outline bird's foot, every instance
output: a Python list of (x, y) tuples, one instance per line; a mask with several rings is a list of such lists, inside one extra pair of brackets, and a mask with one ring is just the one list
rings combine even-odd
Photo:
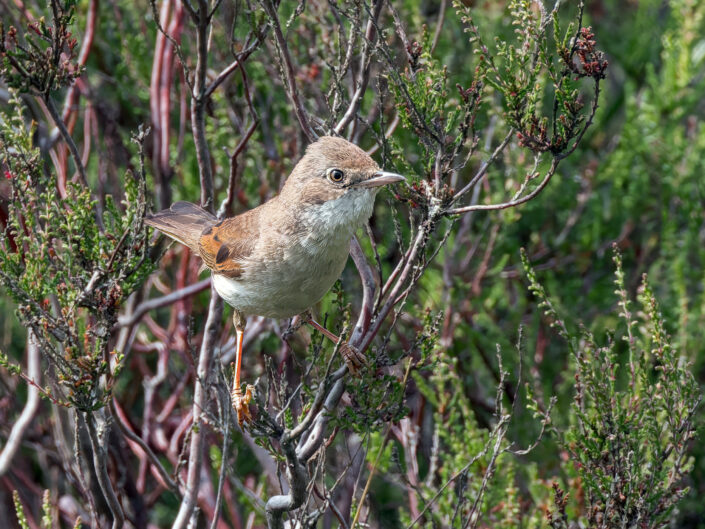
[(248, 384), (245, 389), (244, 395), (240, 386), (234, 386), (231, 393), (232, 403), (234, 410), (236, 411), (238, 423), (241, 428), (243, 427), (245, 423), (252, 423), (252, 418), (249, 407), (249, 404), (253, 397), (255, 389), (253, 385)]
[(339, 349), (345, 363), (351, 375), (356, 376), (360, 375), (360, 369), (367, 365), (367, 359), (363, 353), (362, 353), (356, 348), (347, 342), (340, 343)]
[(313, 319), (310, 311), (306, 311), (299, 316), (302, 323), (307, 323), (320, 332), (334, 343), (339, 344), (339, 350), (351, 375), (358, 376), (361, 368), (367, 365), (367, 358), (356, 348), (347, 342), (342, 342), (340, 338), (330, 331), (318, 323)]

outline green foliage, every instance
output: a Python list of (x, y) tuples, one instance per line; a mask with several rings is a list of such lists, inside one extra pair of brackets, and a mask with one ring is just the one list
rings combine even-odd
[[(420, 461), (412, 463), (422, 465), (423, 481), (414, 487), (419, 505), (425, 508), (414, 518), (403, 512), (402, 519), (405, 526), (432, 527), (477, 527), (479, 523), (507, 529), (521, 526), (538, 527), (541, 523), (541, 512), (526, 513), (521, 507), (521, 494), (519, 490), (512, 444), (506, 437), (515, 409), (507, 409), (504, 404), (508, 372), (503, 370), (499, 353), (500, 375), (494, 406), (494, 421), (490, 429), (480, 427), (464, 382), (458, 374), (457, 360), (441, 350), (435, 353), (432, 365), (413, 374), (414, 382), (433, 409), (433, 446), (430, 460), (425, 465)], [(540, 418), (544, 428), (548, 423), (553, 401), (548, 410), (536, 411), (535, 417)], [(412, 462), (407, 460), (398, 468), (402, 477)], [(539, 441), (543, 433), (543, 428), (535, 443)]]
[[(110, 197), (106, 197), (104, 212), (100, 211), (89, 190), (73, 182), (67, 182), (63, 191), (54, 176), (42, 168), (39, 150), (32, 143), (33, 127), (25, 125), (19, 98), (15, 93), (11, 102), (12, 113), (3, 113), (0, 118), (0, 162), (7, 168), (5, 175), (11, 186), (6, 237), (0, 247), (0, 276), (7, 291), (17, 305), (19, 317), (40, 341), (45, 357), (56, 370), (57, 380), (62, 389), (52, 400), (87, 411), (102, 406), (109, 395), (112, 379), (119, 369), (120, 355), (114, 351), (109, 356), (107, 348), (111, 329), (116, 321), (116, 311), (124, 297), (141, 284), (153, 267), (147, 260), (146, 231), (142, 223), (145, 212), (144, 181), (128, 176), (125, 182), (125, 196), (119, 207)], [(109, 374), (108, 387), (100, 388), (100, 377)], [(54, 391), (47, 388), (43, 393), (48, 396)]]
[[(40, 526), (39, 524), (40, 529), (52, 529), (59, 522), (54, 520), (54, 515), (49, 490), (45, 490), (42, 497), (42, 516)], [(13, 490), (12, 494), (18, 525), (23, 529), (29, 529), (35, 525), (30, 526), (25, 513), (24, 508), (17, 490)], [(80, 517), (77, 517), (73, 527), (77, 529), (83, 525)]]
[(13, 493), (13, 500), (17, 517), (18, 523), (22, 529), (29, 529), (29, 525), (26, 518), (23, 507), (20, 501), (19, 495), (16, 490)]
[(36, 22), (30, 22), (25, 32), (20, 32), (12, 25), (6, 30), (5, 25), (0, 20), (0, 75), (11, 87), (23, 92), (31, 92), (46, 96), (57, 89), (70, 85), (82, 72), (73, 62), (77, 41), (69, 29), (73, 21), (75, 10), (76, 0), (64, 0), (50, 3), (51, 9), (52, 24), (48, 25), (43, 15)]
[[(458, 1), (454, 5), (461, 15), (473, 42), (477, 43), (479, 70), (484, 73), (483, 79), (503, 96), (508, 123), (517, 131), (519, 143), (537, 153), (549, 151), (557, 157), (573, 150), (583, 133), (585, 120), (579, 82), (580, 78), (591, 78), (594, 82), (593, 104), (596, 105), (599, 94), (599, 81), (605, 78), (607, 65), (604, 54), (597, 49), (593, 34), (589, 28), (582, 27), (582, 3), (580, 4), (577, 23), (571, 22), (565, 31), (561, 32), (557, 7), (549, 14), (542, 9), (535, 9), (531, 1), (520, 0), (509, 2), (509, 12), (516, 37), (513, 42), (495, 37), (495, 51), (490, 51), (472, 17), (472, 10)], [(553, 105), (543, 105), (547, 95), (553, 95)], [(553, 29), (553, 39), (550, 39), (549, 29)]]
[[(464, 304), (463, 311), (449, 311), (448, 321), (457, 322), (449, 346), (468, 387), (481, 397), (492, 393), (496, 366), (490, 355), (496, 343), (509, 348), (516, 328), (524, 324), (527, 344), (535, 344), (533, 373), (537, 397), (556, 394), (559, 398), (553, 420), (567, 423), (573, 412), (568, 404), (574, 388), (575, 367), (562, 340), (556, 339), (555, 318), (539, 318), (533, 309), (534, 299), (519, 284), (518, 246), (524, 246), (556, 310), (563, 315), (579, 315), (594, 337), (626, 330), (614, 308), (614, 266), (608, 249), (616, 241), (624, 255), (624, 284), (633, 299), (645, 271), (670, 333), (670, 342), (703, 387), (703, 372), (705, 246), (702, 239), (703, 169), (703, 38), (705, 5), (701, 2), (646, 1), (630, 4), (612, 1), (587, 4), (584, 17), (611, 62), (593, 127), (585, 136), (582, 146), (567, 160), (538, 200), (491, 217), (476, 216), (471, 222), (472, 235), (456, 251), (465, 268), (450, 268), (452, 285), (447, 298), (449, 307)], [(694, 467), (686, 484), (692, 492), (668, 515), (678, 527), (702, 527), (705, 460), (702, 442), (689, 442)], [(536, 485), (536, 479), (553, 479), (558, 472), (557, 453), (570, 457), (549, 441), (538, 446), (528, 459), (538, 465), (538, 476), (527, 474), (519, 480)], [(495, 18), (482, 9), (472, 13), (483, 34), (509, 40)], [(579, 506), (580, 477), (574, 471), (559, 485), (569, 491), (568, 515), (573, 516)], [(525, 442), (531, 429), (520, 415), (512, 432)], [(616, 337), (621, 373), (625, 371), (627, 347)], [(481, 275), (483, 251), (492, 251), (486, 275)], [(695, 413), (692, 421), (702, 429), (702, 406)], [(496, 170), (508, 175), (513, 169), (510, 163)], [(541, 507), (541, 495), (533, 494), (535, 505)], [(441, 276), (440, 266), (429, 273)]]
[[(695, 435), (694, 414), (701, 399), (699, 388), (689, 369), (685, 354), (677, 349), (665, 329), (662, 316), (649, 283), (644, 276), (639, 296), (640, 310), (632, 315), (625, 286), (621, 255), (615, 251), (616, 283), (623, 328), (615, 329), (602, 346), (586, 328), (572, 333), (555, 310), (524, 253), (522, 257), (532, 292), (537, 296), (545, 313), (569, 344), (575, 363), (575, 389), (570, 423), (561, 434), (561, 444), (570, 457), (570, 465), (575, 465), (586, 498), (580, 516), (589, 526), (628, 527), (635, 526), (649, 528), (667, 526), (672, 508), (688, 491), (682, 484), (694, 465), (687, 454), (689, 442)], [(564, 493), (557, 488), (555, 499), (558, 514), (551, 517), (557, 524), (566, 518)], [(627, 353), (614, 338), (616, 332), (622, 333)]]
[[(478, 427), (471, 405), (464, 393), (461, 379), (457, 376), (455, 366), (456, 360), (440, 353), (427, 383), (421, 376), (415, 376), (415, 381), (434, 409), (435, 436), (437, 436), (436, 459), (430, 465), (438, 465), (438, 470), (429, 468), (431, 479), (426, 485), (424, 497), (433, 497), (437, 494), (441, 485), (449, 483), (438, 498), (432, 511), (435, 524), (429, 521), (428, 527), (439, 525), (445, 527), (462, 527), (475, 498), (481, 498), (480, 490), (483, 471), (488, 466), (490, 458), (487, 448), (491, 440), (491, 433)], [(475, 516), (487, 511), (486, 506), (482, 506)], [(455, 506), (459, 505), (459, 513)]]

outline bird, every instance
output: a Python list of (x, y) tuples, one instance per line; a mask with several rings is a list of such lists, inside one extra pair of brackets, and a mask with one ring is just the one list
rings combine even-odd
[[(203, 260), (203, 265), (212, 273), (212, 285), (221, 298), (234, 309), (233, 319), (236, 335), (236, 355), (231, 396), (239, 424), (251, 421), (249, 406), (255, 388), (248, 384), (243, 394), (240, 381), (243, 336), (247, 317), (251, 315), (282, 319), (304, 314), (304, 320), (336, 343), (340, 339), (310, 317), (310, 309), (321, 300), (340, 276), (348, 258), (350, 241), (357, 229), (365, 224), (372, 215), (375, 198), (382, 186), (406, 181), (402, 175), (385, 171), (364, 151), (356, 145), (340, 137), (322, 136), (308, 146), (276, 196), (256, 207), (233, 217), (221, 219), (196, 204), (180, 201), (165, 210), (146, 216), (145, 222), (190, 249)], [(352, 373), (364, 362), (364, 357), (352, 346), (341, 343), (341, 352)]]

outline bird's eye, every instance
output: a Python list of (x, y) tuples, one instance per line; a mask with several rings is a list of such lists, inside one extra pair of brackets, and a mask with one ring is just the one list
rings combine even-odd
[(338, 169), (329, 169), (327, 173), (328, 178), (331, 182), (338, 183), (342, 182), (344, 178), (344, 173), (342, 170)]

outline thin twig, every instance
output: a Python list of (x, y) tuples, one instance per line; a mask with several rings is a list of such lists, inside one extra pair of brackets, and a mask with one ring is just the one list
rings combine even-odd
[(510, 130), (502, 141), (493, 152), (491, 156), (487, 160), (483, 162), (480, 168), (468, 184), (455, 194), (451, 203), (454, 203), (461, 197), (475, 186), (486, 173), (489, 168), (503, 151), (506, 147), (514, 134), (514, 130), (510, 128)]
[(50, 96), (47, 95), (42, 98), (51, 117), (59, 131), (60, 134), (67, 146), (74, 162), (80, 183), (87, 188), (88, 186), (87, 178), (85, 168), (78, 149), (65, 124)]
[(503, 423), (499, 423), (490, 434), (490, 437), (480, 452), (471, 458), (469, 462), (465, 464), (462, 468), (455, 473), (437, 490), (435, 495), (427, 502), (422, 510), (418, 515), (405, 529), (412, 529), (421, 519), (426, 512), (438, 499), (448, 486), (461, 476), (464, 473), (475, 463), (487, 454), (489, 450), (490, 444), (495, 436), (497, 435), (498, 429)]
[(444, 213), (447, 215), (452, 215), (466, 213), (472, 211), (487, 211), (500, 210), (518, 206), (531, 200), (537, 196), (547, 185), (554, 174), (560, 161), (556, 156), (553, 160), (551, 165), (540, 184), (530, 193), (522, 197), (502, 203), (496, 204), (479, 204), (456, 208), (447, 209)]
[(183, 288), (161, 297), (148, 300), (137, 306), (134, 311), (128, 316), (119, 318), (115, 328), (128, 327), (135, 324), (141, 319), (143, 315), (150, 311), (167, 306), (188, 297), (196, 294), (208, 288), (211, 283), (211, 277), (203, 280)]
[(209, 529), (216, 529), (217, 527), (220, 515), (223, 490), (225, 479), (229, 437), (230, 433), (231, 416), (230, 409), (231, 411), (230, 400), (226, 398), (222, 406), (224, 427), (223, 436), (223, 441), (221, 451), (221, 466), (219, 476), (214, 508), (215, 512)]
[(359, 348), (363, 353), (367, 349), (378, 332), (390, 311), (397, 301), (397, 297), (402, 287), (411, 274), (416, 264), (419, 253), (426, 242), (429, 232), (429, 226), (425, 225), (420, 228), (407, 257), (404, 265), (385, 303), (379, 311), (374, 322), (362, 341)]
[(156, 469), (164, 483), (171, 491), (178, 495), (180, 492), (178, 485), (173, 480), (164, 467), (159, 459), (144, 440), (132, 431), (129, 425), (125, 424), (122, 417), (122, 413), (116, 407), (114, 399), (111, 399), (109, 404), (112, 416), (121, 431), (127, 438), (135, 443), (142, 449), (149, 459), (151, 463)]
[(430, 51), (431, 55), (435, 51), (441, 35), (445, 20), (445, 15), (447, 8), (447, 0), (442, 0), (439, 9), (439, 14)]
[(338, 371), (332, 375), (329, 374), (342, 341), (339, 341), (335, 346), (327, 365), (323, 383), (321, 384), (311, 405), (309, 411), (301, 422), (295, 427), (290, 430), (286, 431), (282, 437), (281, 442), (286, 442), (297, 439), (306, 431), (323, 404), (326, 393), (332, 383), (336, 382), (344, 373), (337, 375)]
[(259, 123), (259, 116), (253, 104), (247, 74), (243, 62), (244, 59), (240, 59), (238, 63), (242, 76), (244, 93), (252, 119), (250, 125), (233, 152), (230, 156), (230, 172), (226, 198), (218, 210), (218, 217), (221, 218), (228, 214), (232, 214), (232, 205), (235, 199), (238, 170), (238, 166), (237, 159), (246, 147), (256, 128)]
[(257, 38), (254, 43), (249, 46), (239, 54), (237, 54), (237, 58), (219, 73), (206, 89), (204, 93), (204, 97), (209, 98), (217, 88), (238, 68), (242, 69), (242, 65), (247, 58), (257, 49), (261, 41)]
[(208, 57), (208, 36), (210, 24), (210, 20), (208, 16), (209, 8), (207, 0), (198, 0), (199, 7), (197, 12), (190, 11), (193, 20), (197, 28), (196, 38), (197, 62), (192, 97), (191, 111), (192, 129), (197, 156), (201, 189), (201, 205), (210, 211), (214, 211), (214, 184), (210, 152), (206, 138), (205, 117), (205, 110), (207, 99), (205, 95)]
[(371, 50), (374, 46), (377, 34), (375, 30), (382, 8), (384, 4), (384, 0), (376, 0), (367, 25), (360, 62), (360, 70), (357, 88), (345, 113), (334, 129), (337, 134), (341, 134), (344, 129), (355, 117), (366, 91), (370, 75), (370, 68), (371, 64), (370, 55)]
[[(86, 21), (86, 27), (80, 50), (76, 62), (77, 66), (83, 67), (86, 63), (93, 43), (98, 16), (98, 0), (90, 0)], [(80, 94), (81, 90), (76, 90), (81, 86), (79, 78), (67, 90), (62, 113), (62, 120), (66, 123), (74, 112), (77, 101), (77, 93)], [(52, 133), (49, 139), (49, 146), (53, 146), (59, 135), (58, 128), (53, 135)]]
[(356, 338), (366, 332), (370, 324), (374, 308), (375, 296), (377, 285), (372, 267), (370, 266), (357, 238), (353, 237), (350, 246), (350, 254), (357, 269), (362, 283), (363, 291), (363, 296), (360, 311), (356, 325), (353, 331), (353, 336)]

